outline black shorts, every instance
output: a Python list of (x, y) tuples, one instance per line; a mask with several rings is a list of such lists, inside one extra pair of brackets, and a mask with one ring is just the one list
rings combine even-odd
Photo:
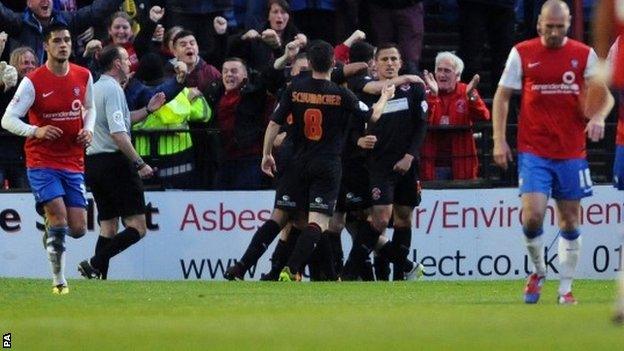
[(371, 204), (369, 193), (370, 188), (369, 179), (369, 173), (367, 168), (362, 162), (357, 164), (343, 164), (343, 175), (341, 179), (341, 183), (336, 208), (336, 212), (345, 212), (361, 210), (369, 208)]
[(290, 211), (297, 210), (301, 211), (322, 213), (332, 216), (334, 211), (338, 195), (341, 173), (342, 169), (339, 157), (318, 157), (309, 161), (293, 160), (280, 179), (276, 187), (275, 207), (283, 210)]
[(419, 205), (421, 201), (421, 194), (420, 183), (418, 180), (417, 167), (416, 162), (413, 162), (411, 168), (403, 175), (393, 171), (392, 166), (374, 169), (373, 167), (370, 171), (370, 196), (372, 205), (387, 205), (394, 204), (404, 206), (415, 207)]
[(119, 217), (126, 217), (134, 215), (145, 214), (145, 202), (143, 190), (143, 183), (132, 163), (127, 157), (120, 152), (114, 153), (103, 153), (86, 156), (86, 183), (90, 188), (95, 200), (98, 211), (98, 221), (112, 219)]

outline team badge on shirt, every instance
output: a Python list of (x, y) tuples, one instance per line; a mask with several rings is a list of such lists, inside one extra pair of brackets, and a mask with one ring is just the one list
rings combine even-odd
[(117, 124), (125, 127), (125, 124), (123, 120), (123, 114), (121, 111), (117, 111), (113, 113), (113, 121)]
[(80, 94), (80, 88), (76, 86), (76, 87), (73, 88), (73, 93), (75, 96), (79, 96)]
[(464, 114), (466, 111), (466, 101), (462, 99), (456, 101), (456, 109), (457, 113), (462, 114)]
[(378, 201), (381, 196), (381, 190), (378, 188), (376, 187), (371, 190), (372, 199), (376, 201), (377, 199)]
[(578, 68), (578, 64), (579, 64), (578, 60), (574, 59), (572, 59), (571, 62), (571, 64), (574, 69)]

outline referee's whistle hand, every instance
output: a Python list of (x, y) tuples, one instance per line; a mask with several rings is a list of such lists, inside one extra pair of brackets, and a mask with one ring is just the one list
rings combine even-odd
[(137, 172), (141, 178), (149, 178), (153, 176), (155, 171), (150, 165), (147, 164)]

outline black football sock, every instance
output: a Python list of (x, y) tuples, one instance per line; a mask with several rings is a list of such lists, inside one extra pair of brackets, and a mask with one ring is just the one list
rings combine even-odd
[(384, 256), (397, 267), (403, 267), (403, 272), (409, 272), (413, 268), (414, 264), (410, 260), (403, 256), (401, 251), (392, 241), (388, 241), (378, 252), (379, 256)]
[(292, 274), (300, 273), (304, 263), (308, 261), (313, 251), (321, 236), (321, 227), (315, 223), (309, 223), (299, 237), (295, 246), (292, 254), (287, 264)]
[(381, 255), (375, 255), (374, 258), (373, 264), (376, 280), (381, 281), (388, 281), (390, 273), (390, 262), (385, 256)]
[(268, 220), (256, 231), (248, 247), (240, 261), (243, 267), (245, 272), (252, 266), (256, 264), (259, 258), (264, 254), (271, 243), (279, 233), (281, 229), (278, 223), (272, 220)]
[[(399, 228), (395, 227), (394, 232), (392, 239), (393, 244), (395, 245), (400, 255), (406, 259), (408, 257), (411, 244), (412, 232), (411, 227), (407, 227)], [(405, 267), (394, 265), (393, 276), (393, 280), (400, 281), (405, 279), (404, 275)]]
[(362, 221), (359, 226), (357, 235), (352, 246), (348, 259), (343, 268), (344, 275), (351, 279), (354, 277), (362, 276), (360, 271), (362, 266), (374, 248), (381, 233), (375, 230), (370, 223), (366, 221)]
[(317, 251), (319, 251), (319, 266), (322, 272), (325, 279), (324, 280), (332, 281), (336, 281), (338, 277), (335, 267), (335, 261), (333, 255), (332, 245), (330, 235), (336, 236), (336, 234), (330, 234), (327, 232), (323, 233), (319, 242), (317, 246)]
[(344, 255), (342, 247), (341, 237), (340, 233), (333, 232), (328, 230), (325, 234), (328, 236), (329, 241), (331, 245), (331, 251), (333, 259), (335, 272), (339, 275), (341, 273), (343, 264)]
[(141, 239), (139, 232), (135, 228), (127, 227), (124, 230), (116, 234), (111, 240), (109, 244), (105, 246), (102, 250), (93, 257), (92, 257), (90, 262), (93, 267), (99, 270), (105, 266), (106, 262), (110, 261), (111, 258), (120, 253)]
[(360, 276), (363, 282), (364, 281), (374, 281), (375, 279), (372, 262), (370, 258), (370, 256), (369, 255), (363, 263), (362, 261), (362, 264), (360, 268)]
[(307, 263), (309, 274), (310, 281), (320, 281), (324, 280), (321, 265), (321, 254), (317, 244), (314, 250), (313, 250)]
[(279, 275), (279, 273), (283, 268), (288, 258), (287, 253), (287, 242), (279, 239), (277, 243), (274, 251), (271, 257), (271, 269), (268, 274), (271, 276), (275, 276)]
[[(95, 249), (95, 254), (98, 255), (112, 240), (112, 238), (105, 237), (101, 235), (98, 238)], [(102, 280), (106, 280), (107, 279), (107, 275), (109, 263), (109, 261), (105, 261), (100, 271)]]
[(297, 228), (293, 226), (291, 226), (286, 242), (287, 246), (287, 250), (285, 256), (286, 256), (284, 260), (287, 262), (291, 255), (302, 232), (302, 230)]

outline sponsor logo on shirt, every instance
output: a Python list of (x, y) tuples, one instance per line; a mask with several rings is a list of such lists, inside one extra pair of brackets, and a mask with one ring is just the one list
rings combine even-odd
[(279, 199), (277, 199), (276, 204), (281, 206), (292, 207), (296, 207), (296, 204), (293, 200), (292, 202), (289, 195), (284, 195)]
[(387, 102), (383, 112), (383, 114), (390, 113), (407, 110), (409, 109), (408, 99), (404, 97), (405, 98), (394, 99)]
[(532, 91), (537, 91), (542, 94), (546, 95), (559, 94), (573, 94), (578, 95), (580, 92), (580, 88), (579, 84), (575, 83), (576, 79), (575, 73), (572, 71), (565, 71), (562, 76), (562, 83), (542, 84), (534, 84), (530, 87)]
[(42, 113), (42, 117), (45, 119), (51, 119), (56, 121), (71, 120), (79, 118), (82, 118), (82, 103), (78, 98), (72, 101), (71, 107), (72, 111), (65, 111), (49, 113)]

